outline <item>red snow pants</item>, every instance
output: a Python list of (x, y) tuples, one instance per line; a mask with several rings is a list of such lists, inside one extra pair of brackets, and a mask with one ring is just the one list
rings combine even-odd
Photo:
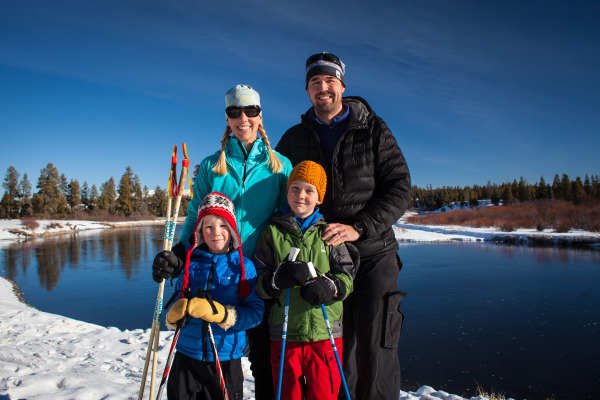
[[(290, 400), (333, 400), (337, 399), (341, 383), (341, 378), (330, 340), (312, 342), (286, 342), (282, 379), (281, 399)], [(276, 394), (279, 375), (279, 368), (281, 352), (281, 341), (271, 341), (271, 361), (274, 389)], [(343, 350), (342, 338), (336, 338), (335, 342), (340, 358)]]

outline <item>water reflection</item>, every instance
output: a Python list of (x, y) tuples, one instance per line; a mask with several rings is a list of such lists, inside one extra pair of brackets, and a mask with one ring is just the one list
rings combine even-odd
[(147, 258), (149, 254), (155, 254), (160, 248), (161, 244), (157, 238), (156, 230), (161, 228), (145, 228), (138, 229), (125, 229), (73, 234), (67, 238), (63, 236), (29, 240), (11, 243), (4, 247), (3, 263), (5, 270), (3, 275), (12, 280), (16, 280), (19, 275), (28, 276), (28, 269), (32, 263), (32, 256), (35, 256), (35, 265), (40, 286), (51, 292), (58, 284), (64, 271), (78, 270), (82, 266), (89, 268), (92, 264), (101, 266), (110, 270), (120, 271), (127, 280), (131, 280), (136, 273), (140, 271), (142, 260)]
[(592, 262), (598, 263), (600, 267), (600, 249), (592, 247), (586, 248), (572, 248), (545, 246), (528, 246), (516, 244), (495, 244), (493, 245), (482, 245), (478, 247), (480, 251), (491, 255), (498, 254), (511, 259), (521, 259), (524, 257), (531, 258), (537, 264), (543, 265), (550, 263), (571, 264), (574, 256), (577, 259), (588, 259)]

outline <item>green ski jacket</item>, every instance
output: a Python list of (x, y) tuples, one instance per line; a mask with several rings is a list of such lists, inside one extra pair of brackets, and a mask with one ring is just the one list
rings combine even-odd
[[(278, 297), (271, 297), (263, 288), (263, 280), (266, 274), (272, 273), (281, 262), (286, 260), (292, 247), (300, 248), (297, 261), (312, 262), (319, 276), (326, 273), (333, 274), (342, 281), (346, 288), (345, 299), (353, 289), (353, 279), (357, 270), (345, 243), (338, 246), (326, 246), (321, 239), (326, 223), (322, 216), (303, 233), (291, 212), (284, 214), (278, 212), (271, 217), (270, 224), (264, 229), (259, 238), (255, 254), (255, 265), (259, 276), (256, 287), (256, 293), (266, 301), (266, 313), (268, 317), (271, 340), (282, 340), (286, 290), (281, 290)], [(321, 307), (309, 304), (300, 296), (300, 286), (290, 288), (290, 299), (286, 340), (300, 342), (327, 340), (329, 337)], [(342, 337), (343, 298), (324, 304), (334, 337), (338, 338)]]

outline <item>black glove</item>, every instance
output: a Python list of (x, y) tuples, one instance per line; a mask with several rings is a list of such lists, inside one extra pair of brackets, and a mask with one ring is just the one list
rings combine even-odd
[(162, 282), (165, 279), (176, 277), (179, 275), (185, 264), (184, 260), (185, 258), (185, 245), (179, 241), (172, 249), (172, 251), (162, 251), (155, 256), (152, 267), (152, 276), (154, 281), (158, 283)]
[(316, 278), (312, 278), (303, 284), (300, 289), (301, 297), (311, 305), (318, 305), (326, 303), (336, 298), (343, 298), (345, 291), (345, 286), (340, 279), (332, 275), (324, 275)]
[(298, 261), (284, 261), (278, 266), (273, 275), (272, 281), (271, 283), (275, 285), (274, 289), (285, 289), (303, 284), (309, 276), (308, 264), (306, 262)]

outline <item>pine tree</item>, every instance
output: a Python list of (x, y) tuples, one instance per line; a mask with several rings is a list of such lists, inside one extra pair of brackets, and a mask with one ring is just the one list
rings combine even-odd
[(146, 215), (148, 211), (144, 197), (144, 192), (141, 186), (140, 179), (137, 174), (133, 176), (134, 198), (134, 213), (142, 215)]
[(31, 204), (32, 188), (31, 182), (29, 181), (27, 173), (24, 173), (22, 180), (19, 184), (20, 200), (20, 217), (28, 217), (32, 215), (32, 208)]
[(19, 199), (20, 195), (19, 190), (19, 180), (20, 174), (13, 165), (8, 167), (2, 187), (6, 190), (0, 203), (0, 207), (2, 208), (2, 214), (10, 218), (18, 218), (19, 214)]
[(116, 201), (116, 213), (119, 214), (128, 216), (133, 214), (134, 210), (134, 190), (133, 173), (130, 166), (126, 166), (126, 172), (122, 175), (117, 192), (118, 193), (118, 197)]
[[(512, 187), (510, 185), (506, 185), (504, 188), (502, 195), (503, 203), (506, 204), (511, 204), (513, 201)], [(516, 179), (515, 182), (516, 184)]]
[(583, 186), (584, 184), (584, 189), (587, 195), (592, 195), (592, 185), (589, 177), (587, 173), (585, 176)]
[(166, 208), (168, 197), (167, 190), (162, 190), (160, 186), (157, 186), (152, 196), (150, 196), (148, 206), (148, 211), (153, 215), (162, 217), (166, 217)]
[(73, 210), (82, 203), (82, 195), (80, 185), (77, 179), (72, 179), (68, 185), (67, 201), (72, 211)]
[(562, 177), (560, 185), (561, 187), (562, 198), (565, 200), (570, 201), (572, 200), (571, 187), (571, 182), (567, 174), (562, 174)]
[(84, 181), (81, 191), (81, 202), (83, 206), (84, 211), (89, 211), (90, 205), (90, 190), (87, 181)]
[(529, 193), (526, 180), (521, 175), (518, 185), (518, 195), (519, 201), (524, 202), (528, 201), (530, 200)]
[(515, 196), (518, 200), (519, 189), (519, 186), (517, 181), (515, 178), (511, 186), (511, 203)]
[(552, 198), (556, 200), (560, 200), (565, 198), (562, 192), (562, 188), (560, 179), (558, 174), (555, 174), (552, 185), (551, 190), (552, 188)]
[(492, 192), (490, 198), (491, 202), (495, 205), (499, 205), (500, 199), (500, 195), (498, 187), (495, 186), (492, 190)]
[(37, 185), (38, 192), (33, 196), (32, 203), (34, 212), (38, 213), (59, 214), (63, 214), (67, 211), (68, 207), (66, 200), (61, 191), (61, 180), (57, 169), (52, 163), (48, 163), (46, 167), (41, 170)]
[(584, 185), (579, 176), (577, 176), (575, 180), (571, 184), (571, 193), (572, 201), (575, 203), (579, 203), (583, 200), (585, 199), (586, 195), (585, 188), (584, 190)]
[(112, 176), (108, 181), (102, 184), (100, 190), (101, 194), (99, 195), (97, 204), (99, 209), (106, 210), (111, 214), (115, 212), (116, 191), (115, 186), (114, 178)]
[(98, 203), (99, 195), (98, 190), (95, 184), (93, 184), (91, 189), (90, 192), (88, 209), (90, 212), (94, 210), (98, 207)]
[(538, 184), (536, 192), (536, 198), (539, 199), (544, 199), (550, 197), (548, 192), (548, 188), (544, 178), (543, 175), (540, 178), (539, 184)]
[(61, 174), (60, 177), (60, 189), (64, 197), (66, 198), (68, 197), (69, 189), (69, 184), (67, 178), (64, 174)]

